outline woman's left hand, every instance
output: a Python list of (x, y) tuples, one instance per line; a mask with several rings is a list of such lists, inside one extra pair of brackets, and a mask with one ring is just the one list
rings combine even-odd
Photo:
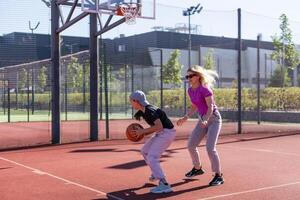
[(202, 128), (206, 128), (208, 124), (209, 123), (205, 120), (206, 121), (202, 121), (200, 124), (201, 129)]

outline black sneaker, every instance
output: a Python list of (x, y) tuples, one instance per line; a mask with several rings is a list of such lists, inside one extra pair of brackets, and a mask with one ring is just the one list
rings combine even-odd
[(220, 185), (224, 183), (224, 179), (223, 179), (222, 175), (217, 174), (216, 173), (214, 177), (209, 184), (211, 186), (216, 186)]
[(201, 175), (205, 173), (204, 170), (201, 169), (203, 168), (197, 169), (194, 167), (193, 166), (192, 170), (185, 174), (185, 176), (190, 178), (191, 177), (198, 176), (196, 175)]

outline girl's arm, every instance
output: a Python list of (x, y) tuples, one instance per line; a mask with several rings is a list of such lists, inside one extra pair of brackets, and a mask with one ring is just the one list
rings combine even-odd
[(183, 116), (185, 117), (180, 118), (177, 122), (178, 127), (179, 126), (183, 124), (189, 117), (193, 115), (193, 114), (197, 109), (196, 105), (192, 104), (191, 105), (191, 106), (187, 113)]
[(147, 135), (151, 134), (155, 132), (159, 132), (159, 131), (163, 130), (163, 126), (160, 119), (156, 119), (154, 122), (154, 126), (151, 126), (148, 128), (136, 130), (133, 130), (133, 133), (138, 134), (142, 134)]
[(207, 113), (204, 115), (202, 120), (203, 120), (204, 123), (206, 120), (206, 124), (207, 122), (213, 113), (213, 109), (214, 105), (213, 100), (213, 96), (209, 96), (205, 98), (206, 103), (208, 107)]
[(197, 109), (196, 105), (192, 104), (191, 105), (191, 106), (187, 113), (185, 114), (183, 118), (186, 118), (187, 119), (194, 114), (194, 113)]

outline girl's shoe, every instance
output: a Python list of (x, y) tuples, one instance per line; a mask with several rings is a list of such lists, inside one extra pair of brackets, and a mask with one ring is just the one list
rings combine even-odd
[(153, 188), (149, 191), (152, 193), (158, 194), (163, 193), (167, 193), (172, 192), (172, 190), (171, 186), (167, 183), (165, 183), (159, 182), (159, 185), (154, 188)]
[(217, 174), (216, 173), (214, 177), (209, 184), (211, 186), (215, 186), (220, 185), (224, 183), (224, 179), (222, 175)]
[(189, 178), (192, 177), (199, 175), (201, 175), (205, 173), (204, 169), (203, 171), (202, 168), (198, 169), (197, 170), (194, 166), (192, 169), (192, 170), (185, 174), (185, 176)]

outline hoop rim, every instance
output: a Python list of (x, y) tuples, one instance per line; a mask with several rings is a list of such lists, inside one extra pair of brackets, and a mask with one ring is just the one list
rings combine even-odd
[(136, 18), (141, 15), (141, 5), (140, 5), (137, 3), (126, 3), (119, 5), (116, 11), (116, 14), (120, 16), (124, 16), (127, 24), (135, 24), (136, 22)]
[(90, 2), (90, 0), (80, 0), (81, 2), (81, 8), (83, 12), (92, 13), (98, 13), (99, 15), (103, 14), (108, 15), (112, 15), (123, 16), (123, 15), (120, 11), (120, 6), (124, 7), (125, 6), (131, 3), (132, 7), (139, 7), (140, 9), (139, 14), (138, 12), (137, 18), (148, 19), (154, 20), (156, 17), (156, 0), (135, 0), (131, 1), (127, 0), (120, 0), (116, 1), (110, 0), (92, 0), (96, 2), (95, 3), (91, 5), (91, 4), (87, 2)]

